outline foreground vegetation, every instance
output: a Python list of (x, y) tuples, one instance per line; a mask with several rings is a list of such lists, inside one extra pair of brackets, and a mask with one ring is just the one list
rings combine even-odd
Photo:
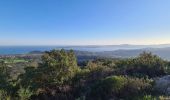
[(162, 59), (157, 56), (150, 53), (145, 52), (135, 58), (125, 59), (99, 59), (93, 60), (86, 62), (79, 66), (77, 64), (77, 60), (75, 55), (72, 50), (68, 51), (62, 50), (51, 50), (53, 51), (48, 51), (42, 56), (41, 61), (37, 64), (29, 64), (33, 62), (23, 61), (27, 64), (24, 67), (24, 72), (22, 72), (13, 78), (13, 75), (11, 75), (11, 67), (8, 67), (10, 63), (6, 63), (2, 60), (0, 64), (0, 100), (121, 100), (163, 100), (168, 98), (168, 94), (164, 93), (160, 91), (155, 88), (155, 79), (169, 74), (170, 70), (170, 63)]

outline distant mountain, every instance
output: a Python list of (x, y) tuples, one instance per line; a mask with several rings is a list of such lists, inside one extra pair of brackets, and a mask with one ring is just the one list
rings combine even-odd
[(168, 48), (148, 48), (138, 49), (126, 50), (122, 49), (113, 51), (108, 51), (95, 53), (99, 56), (107, 57), (116, 58), (124, 58), (135, 57), (139, 55), (141, 53), (145, 51), (148, 52), (152, 52), (152, 53), (157, 55), (164, 59), (170, 60), (170, 47), (166, 47)]
[(45, 52), (39, 51), (32, 51), (27, 54), (43, 54)]
[(170, 44), (166, 44), (154, 45), (135, 45), (124, 44), (120, 45), (94, 45), (78, 46), (0, 46), (0, 55), (13, 54), (23, 54), (28, 53), (32, 51), (40, 51), (42, 52), (47, 50), (48, 51), (54, 49), (63, 49), (61, 48), (68, 50), (72, 49), (74, 50), (81, 51), (98, 52), (108, 51), (125, 50), (132, 50), (136, 49), (151, 48), (165, 48), (170, 47)]
[(144, 51), (152, 52), (152, 53), (157, 55), (165, 59), (170, 60), (170, 44), (152, 45), (135, 45), (124, 44), (120, 45), (99, 45), (101, 46), (96, 45), (78, 46), (18, 46), (20, 47), (15, 46), (9, 47), (11, 46), (6, 46), (4, 47), (0, 46), (0, 55), (8, 55), (25, 54), (39, 54), (41, 55), (44, 51), (48, 50), (47, 51), (54, 49), (63, 49), (61, 48), (68, 50), (72, 49), (76, 51), (75, 52), (78, 58), (84, 59), (88, 58), (91, 59), (100, 57), (113, 58), (126, 58), (133, 57), (137, 56)]
[(141, 53), (145, 51), (148, 52), (152, 52), (152, 53), (157, 55), (164, 59), (169, 60), (170, 60), (170, 47), (165, 47), (167, 48), (150, 48), (134, 49), (122, 49), (110, 51), (102, 51), (96, 52), (80, 51), (75, 51), (75, 52), (77, 56), (82, 58), (85, 57), (98, 57), (113, 58), (126, 58), (135, 57), (139, 55)]

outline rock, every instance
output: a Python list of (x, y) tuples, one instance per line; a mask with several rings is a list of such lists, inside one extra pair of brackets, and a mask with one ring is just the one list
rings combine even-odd
[(162, 93), (167, 94), (165, 95), (170, 95), (170, 75), (166, 75), (168, 76), (164, 76), (155, 80), (155, 89)]

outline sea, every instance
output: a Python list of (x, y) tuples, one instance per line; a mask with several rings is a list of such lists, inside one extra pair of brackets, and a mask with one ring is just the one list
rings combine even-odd
[(18, 54), (24, 54), (34, 51), (47, 51), (55, 49), (59, 50), (62, 49), (70, 50), (70, 49), (82, 51), (96, 52), (107, 51), (112, 51), (120, 49), (134, 49), (136, 48), (129, 46), (131, 47), (127, 46), (0, 46), (0, 55)]
[(100, 51), (104, 51), (113, 50), (113, 48), (104, 47), (94, 46), (0, 46), (0, 55), (16, 54), (24, 54), (34, 51), (49, 51), (54, 49), (58, 50), (63, 49), (69, 50), (74, 49), (72, 50), (86, 51), (95, 52)]

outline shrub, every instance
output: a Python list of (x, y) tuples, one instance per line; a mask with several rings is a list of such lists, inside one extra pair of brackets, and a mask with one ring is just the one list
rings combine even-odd
[(0, 100), (10, 100), (11, 97), (10, 97), (6, 91), (2, 90), (0, 90)]
[(141, 54), (139, 55), (141, 56), (134, 58), (118, 61), (116, 64), (118, 69), (117, 73), (118, 71), (119, 74), (128, 75), (139, 77), (148, 77), (153, 78), (151, 77), (156, 77), (160, 76), (165, 75), (167, 74), (168, 64), (168, 63), (159, 57), (155, 55), (150, 54), (152, 53), (147, 53), (145, 52)]
[(110, 76), (112, 77), (108, 77), (95, 84), (96, 85), (92, 86), (91, 90), (87, 97), (88, 97), (89, 100), (95, 100), (93, 99), (102, 100), (116, 99), (120, 98), (124, 99), (133, 100), (133, 98), (134, 98), (145, 95), (148, 92), (150, 92), (151, 86), (151, 82), (148, 80), (141, 79), (137, 78), (133, 78), (121, 76)]
[(33, 92), (28, 88), (23, 88), (21, 87), (18, 92), (18, 94), (20, 98), (20, 100), (26, 100), (30, 99), (30, 98), (33, 94)]

